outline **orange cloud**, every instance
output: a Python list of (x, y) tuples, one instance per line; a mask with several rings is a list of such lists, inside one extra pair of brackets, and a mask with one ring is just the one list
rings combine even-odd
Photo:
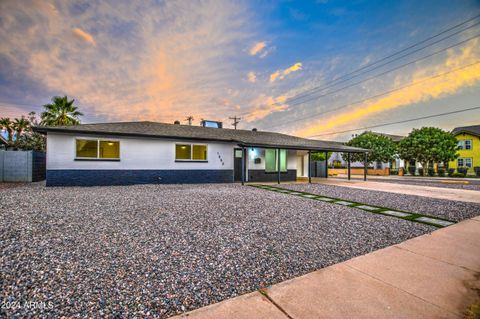
[(86, 32), (79, 28), (75, 28), (73, 29), (72, 30), (73, 34), (78, 38), (82, 40), (95, 46), (96, 44), (96, 42), (92, 35)]
[(255, 72), (251, 71), (252, 72), (248, 72), (247, 76), (247, 80), (252, 83), (255, 83), (257, 79)]
[(283, 79), (289, 74), (297, 71), (302, 70), (302, 63), (298, 62), (288, 68), (284, 70), (278, 70), (271, 74), (270, 77), (270, 82), (273, 82), (278, 79)]
[[(462, 88), (472, 86), (480, 80), (480, 64), (475, 64), (469, 67), (461, 69), (443, 76), (424, 81), (424, 79), (436, 74), (446, 73), (450, 70), (477, 62), (480, 55), (478, 51), (478, 40), (461, 50), (461, 53), (456, 55), (454, 50), (449, 51), (448, 56), (444, 62), (436, 66), (423, 68), (414, 71), (407, 85), (420, 82), (418, 85), (413, 85), (404, 89), (390, 93), (389, 95), (373, 100), (366, 101), (353, 109), (346, 110), (331, 116), (325, 120), (316, 123), (304, 129), (295, 132), (302, 136), (312, 136), (317, 134), (333, 132), (343, 126), (344, 128), (348, 124), (358, 123), (372, 115), (397, 108), (419, 103), (453, 94)], [(396, 82), (396, 86), (405, 86), (405, 84), (401, 85)]]
[(254, 56), (261, 52), (266, 46), (266, 42), (262, 41), (263, 42), (256, 42), (249, 50), (249, 54), (253, 56)]
[(286, 110), (288, 106), (285, 102), (288, 98), (285, 96), (280, 96), (276, 97), (270, 96), (266, 96), (262, 95), (254, 100), (252, 103), (254, 105), (253, 110), (244, 118), (248, 122), (252, 122), (252, 121), (261, 119), (265, 117), (274, 112), (278, 112)]

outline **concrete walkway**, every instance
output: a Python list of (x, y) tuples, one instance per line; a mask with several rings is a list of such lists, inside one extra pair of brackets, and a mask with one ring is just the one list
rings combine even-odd
[(459, 223), (381, 250), (340, 263), (270, 287), (260, 292), (255, 292), (228, 300), (181, 315), (175, 318), (236, 318), (240, 319), (255, 318), (342, 318), (346, 317), (367, 318), (461, 318), (469, 305), (480, 300), (480, 216)]
[(316, 183), (363, 189), (381, 191), (402, 194), (422, 196), (432, 198), (454, 200), (469, 202), (480, 203), (480, 194), (478, 191), (461, 189), (434, 187), (406, 184), (385, 183), (372, 181), (347, 180), (330, 178), (312, 178), (312, 182)]

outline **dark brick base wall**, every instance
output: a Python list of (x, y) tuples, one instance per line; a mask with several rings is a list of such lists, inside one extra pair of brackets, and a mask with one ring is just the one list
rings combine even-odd
[[(254, 182), (272, 182), (277, 181), (278, 175), (278, 173), (268, 173), (264, 171), (266, 170), (248, 170), (249, 180), (247, 181)], [(296, 181), (297, 170), (289, 170), (286, 172), (281, 172), (281, 181)]]
[(233, 182), (233, 170), (47, 170), (46, 186), (96, 186), (119, 185), (148, 184), (168, 184), (211, 183), (228, 183)]

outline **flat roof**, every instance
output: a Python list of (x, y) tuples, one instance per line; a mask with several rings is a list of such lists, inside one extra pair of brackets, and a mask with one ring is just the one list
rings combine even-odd
[(58, 126), (54, 127), (44, 126), (38, 126), (33, 128), (35, 132), (46, 133), (50, 132), (105, 135), (162, 138), (211, 141), (230, 142), (247, 147), (280, 148), (303, 150), (330, 151), (339, 152), (367, 152), (368, 150), (354, 147), (346, 146), (341, 143), (337, 142), (308, 139), (280, 133), (264, 131), (257, 131), (222, 128), (211, 128), (199, 126), (163, 123), (146, 121), (139, 122), (127, 122), (84, 124), (69, 126)]

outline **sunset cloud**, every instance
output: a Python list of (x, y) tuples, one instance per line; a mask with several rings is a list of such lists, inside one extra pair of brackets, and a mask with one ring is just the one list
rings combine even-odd
[[(312, 136), (318, 134), (334, 132), (334, 131), (360, 122), (373, 115), (390, 110), (436, 99), (453, 94), (462, 89), (474, 85), (480, 81), (480, 64), (474, 64), (480, 58), (479, 41), (477, 40), (471, 42), (468, 46), (458, 51), (450, 50), (446, 58), (439, 64), (421, 68), (414, 70), (409, 81), (400, 85), (399, 81), (394, 81), (395, 85), (401, 87), (417, 83), (419, 85), (413, 85), (391, 93), (378, 99), (366, 101), (352, 108), (346, 109), (340, 112), (336, 112), (325, 119), (318, 122), (303, 129), (298, 130), (297, 133), (303, 136)], [(446, 73), (451, 70), (471, 64), (471, 66), (428, 80), (427, 79), (433, 75)]]
[[(162, 7), (149, 2), (126, 2), (115, 8), (115, 18), (111, 19), (112, 6), (105, 2), (93, 5), (81, 15), (72, 15), (73, 9), (66, 6), (57, 7), (61, 14), (55, 15), (53, 7), (44, 2), (36, 2), (29, 7), (13, 1), (0, 3), (0, 17), (3, 23), (0, 33), (0, 38), (4, 45), (0, 46), (0, 55), (14, 71), (37, 86), (43, 97), (35, 101), (36, 106), (48, 102), (51, 96), (65, 94), (75, 99), (77, 104), (86, 116), (104, 121), (148, 120), (170, 122), (176, 119), (183, 119), (187, 113), (199, 118), (220, 118), (238, 110), (238, 103), (225, 103), (225, 87), (237, 89), (234, 81), (243, 67), (237, 66), (233, 58), (251, 36), (248, 22), (245, 18), (245, 8), (235, 2), (207, 1), (195, 3), (196, 10), (191, 10), (191, 2), (166, 2)], [(84, 30), (99, 30), (97, 15), (108, 17), (102, 21), (101, 30), (119, 30), (115, 33), (100, 32), (94, 37)], [(92, 45), (102, 43), (102, 50), (80, 50), (85, 43)], [(136, 30), (132, 36), (120, 30)], [(29, 17), (32, 23), (24, 25), (24, 17)], [(69, 31), (73, 36), (65, 37), (65, 30)]]
[(255, 72), (251, 71), (249, 72), (248, 72), (247, 76), (247, 80), (252, 83), (255, 83), (257, 79)]
[(275, 112), (280, 112), (286, 110), (288, 107), (288, 105), (284, 103), (286, 102), (287, 98), (286, 96), (279, 96), (277, 97), (261, 95), (252, 102), (253, 108), (250, 112), (245, 118), (246, 121), (250, 122), (264, 118), (269, 115)]
[(84, 41), (90, 44), (95, 46), (96, 44), (96, 42), (93, 36), (79, 28), (73, 28), (72, 31), (75, 36), (79, 39)]
[(264, 50), (266, 46), (266, 42), (264, 41), (260, 42), (256, 42), (249, 50), (249, 54), (252, 56), (254, 56), (258, 54), (263, 50)]
[(277, 80), (278, 79), (283, 79), (289, 74), (297, 71), (302, 70), (302, 63), (298, 62), (286, 69), (282, 70), (278, 70), (271, 74), (270, 77), (270, 82), (273, 82)]

